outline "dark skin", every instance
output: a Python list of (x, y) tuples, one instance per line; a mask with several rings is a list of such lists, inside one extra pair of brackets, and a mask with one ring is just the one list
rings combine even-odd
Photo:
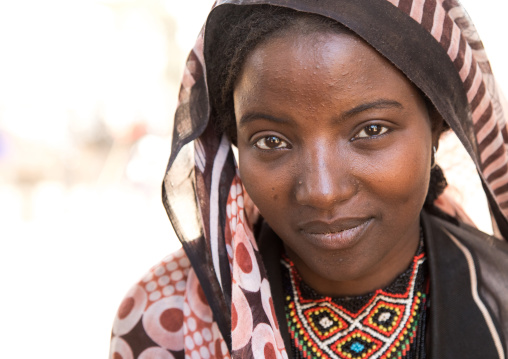
[(292, 29), (269, 39), (257, 46), (246, 59), (234, 89), (234, 102), (237, 127), (240, 174), (245, 188), (267, 222), (283, 241), (286, 250), (304, 281), (323, 295), (340, 296), (365, 294), (387, 285), (408, 267), (417, 249), (420, 236), (420, 212), (426, 196), (430, 173), (432, 145), (437, 143), (439, 129), (433, 130), (429, 114), (421, 96), (405, 76), (367, 44), (353, 35), (328, 32), (304, 34)]

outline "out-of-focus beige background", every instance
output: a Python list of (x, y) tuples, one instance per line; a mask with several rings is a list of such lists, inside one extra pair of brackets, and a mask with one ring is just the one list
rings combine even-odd
[[(160, 199), (160, 187), (170, 149), (171, 126), (184, 60), (213, 2), (208, 0), (20, 0), (14, 1), (0, 0), (0, 274), (1, 282), (0, 318), (1, 356), (7, 358), (107, 358), (111, 324), (118, 305), (127, 289), (154, 264), (178, 246)], [(463, 0), (481, 33), (500, 83), (508, 84), (508, 56), (503, 35), (507, 6), (496, 0)], [(473, 184), (474, 170), (466, 165), (461, 154), (448, 155), (454, 146), (450, 141), (449, 147), (442, 146), (439, 156), (446, 164), (451, 182), (457, 182), (467, 194), (459, 198), (479, 225), (489, 232), (488, 218), (474, 215), (487, 212), (477, 183)]]

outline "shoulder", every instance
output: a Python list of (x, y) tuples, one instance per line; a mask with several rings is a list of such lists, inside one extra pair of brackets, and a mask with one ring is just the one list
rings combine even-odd
[(483, 257), (491, 257), (499, 259), (506, 263), (506, 269), (508, 269), (508, 255), (508, 243), (505, 239), (501, 239), (485, 233), (467, 224), (461, 222), (457, 225), (437, 217), (428, 214), (424, 217), (431, 227), (437, 230), (433, 233), (444, 233), (447, 238), (455, 242), (458, 247), (463, 246), (472, 252), (473, 255), (477, 255), (484, 259)]
[(169, 359), (183, 357), (188, 354), (200, 357), (209, 357), (222, 348), (222, 338), (213, 321), (212, 312), (202, 292), (199, 282), (183, 249), (180, 249), (166, 257), (159, 263), (150, 269), (148, 273), (128, 291), (119, 307), (113, 324), (110, 357), (115, 359), (120, 358), (124, 359), (137, 358), (143, 359), (154, 358)]
[(426, 216), (427, 227), (432, 233), (426, 240), (431, 268), (440, 269), (435, 278), (449, 277), (448, 286), (453, 282), (466, 279), (468, 283), (465, 287), (468, 293), (473, 293), (474, 301), (481, 307), (485, 306), (484, 317), (490, 315), (494, 320), (499, 331), (504, 333), (505, 340), (505, 349), (508, 350), (508, 294), (508, 242), (489, 235), (462, 223), (457, 226), (451, 223), (432, 216)]
[(461, 223), (457, 225), (433, 216), (426, 215), (422, 217), (429, 263), (434, 314), (442, 325), (448, 319), (448, 323), (457, 324), (456, 319), (460, 318), (461, 331), (463, 336), (469, 335), (478, 338), (481, 332), (480, 328), (492, 338), (499, 352), (501, 347), (508, 351), (508, 286), (508, 242), (484, 233), (472, 227)]
[[(503, 239), (496, 238), (468, 225), (461, 223), (457, 225), (436, 217), (430, 215), (422, 216), (426, 225), (424, 225), (431, 234), (427, 237), (427, 243), (435, 257), (448, 258), (462, 258), (469, 263), (468, 266), (474, 266), (475, 271), (480, 278), (488, 282), (490, 278), (496, 278), (499, 287), (506, 287), (506, 293), (508, 296), (508, 242)], [(457, 254), (453, 257), (452, 252)]]
[[(112, 330), (111, 353), (111, 358), (137, 358), (144, 350), (159, 351), (160, 347), (170, 349), (182, 349), (171, 345), (170, 340), (163, 339), (165, 332), (180, 334), (183, 324), (183, 300), (190, 268), (190, 263), (182, 248), (166, 257), (159, 263), (150, 269), (147, 274), (128, 291), (123, 299), (115, 316)], [(165, 358), (161, 353), (159, 358)]]

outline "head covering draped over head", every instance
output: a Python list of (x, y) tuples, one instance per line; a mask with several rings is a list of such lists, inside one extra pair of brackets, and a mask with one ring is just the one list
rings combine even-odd
[[(269, 284), (248, 219), (244, 214), (244, 209), (251, 205), (239, 179), (231, 144), (226, 135), (218, 133), (209, 119), (211, 113), (207, 83), (206, 57), (216, 38), (221, 35), (221, 23), (231, 17), (244, 6), (263, 4), (274, 5), (326, 16), (343, 24), (363, 39), (391, 62), (425, 94), (458, 137), (477, 166), (496, 224), (504, 238), (508, 238), (508, 134), (496, 84), (481, 41), (463, 7), (455, 0), (269, 0), (218, 0), (208, 18), (206, 25), (188, 59), (180, 91), (178, 108), (175, 116), (172, 151), (163, 185), (163, 202), (173, 225), (211, 307), (214, 317), (231, 353), (249, 357), (254, 356), (270, 342), (276, 358), (287, 356), (274, 313)], [(265, 312), (266, 316), (255, 315), (258, 311)]]

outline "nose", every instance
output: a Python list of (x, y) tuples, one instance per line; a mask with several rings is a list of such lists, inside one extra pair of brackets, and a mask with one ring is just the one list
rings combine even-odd
[(306, 152), (302, 159), (296, 180), (296, 201), (301, 205), (310, 206), (318, 209), (329, 210), (338, 204), (346, 201), (355, 195), (357, 188), (357, 182), (352, 172), (353, 171), (350, 160), (346, 154), (341, 155), (336, 151), (324, 146), (318, 146)]

